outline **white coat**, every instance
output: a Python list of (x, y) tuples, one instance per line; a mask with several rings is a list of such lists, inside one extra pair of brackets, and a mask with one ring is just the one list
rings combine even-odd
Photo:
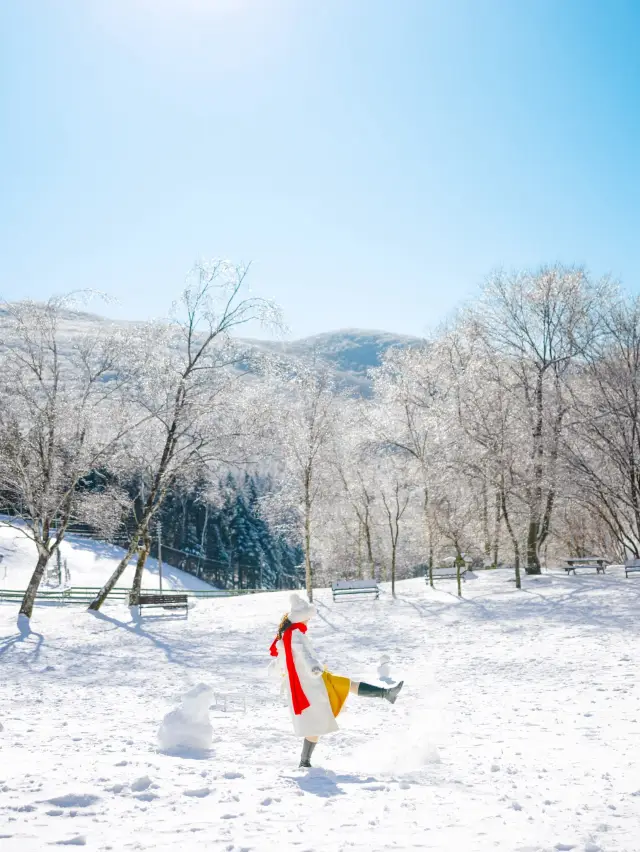
[[(310, 705), (299, 715), (294, 714), (287, 670), (284, 643), (279, 639), (275, 647), (279, 655), (273, 660), (269, 669), (270, 676), (283, 680), (283, 691), (288, 701), (295, 734), (302, 737), (324, 735), (339, 729), (334, 716), (321, 672), (324, 668), (317, 659), (311, 643), (300, 630), (294, 630), (292, 636), (292, 655), (302, 689)], [(321, 674), (315, 675), (311, 672), (315, 668), (319, 669)]]

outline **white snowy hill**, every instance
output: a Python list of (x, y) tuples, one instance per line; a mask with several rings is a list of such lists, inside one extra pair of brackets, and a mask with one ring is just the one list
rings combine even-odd
[[(247, 347), (260, 351), (280, 354), (285, 357), (312, 359), (329, 367), (338, 385), (352, 387), (367, 395), (370, 389), (370, 383), (367, 377), (367, 370), (378, 365), (384, 352), (391, 346), (407, 347), (421, 345), (422, 339), (410, 336), (374, 330), (343, 329), (291, 341), (240, 339)], [(112, 320), (96, 314), (78, 311), (64, 311), (60, 327), (61, 348), (70, 347), (79, 338), (95, 328), (111, 325), (133, 333), (136, 323), (122, 320)], [(0, 327), (5, 313), (0, 309)]]
[[(124, 555), (123, 550), (111, 544), (71, 535), (61, 544), (61, 558), (67, 562), (69, 580), (66, 585), (75, 586), (102, 587)], [(0, 589), (25, 589), (33, 572), (37, 559), (35, 544), (16, 528), (0, 524), (0, 554), (4, 557), (0, 563)], [(210, 585), (174, 567), (162, 564), (163, 588), (199, 590), (212, 589)], [(147, 588), (157, 589), (159, 581), (157, 560), (149, 558), (144, 571), (142, 585)], [(133, 560), (117, 584), (120, 587), (131, 587), (135, 568), (135, 560)]]
[(350, 329), (344, 329), (317, 335), (290, 342), (256, 341), (246, 341), (260, 349), (276, 352), (296, 358), (314, 359), (330, 367), (339, 386), (356, 387), (364, 396), (370, 392), (370, 381), (367, 375), (368, 370), (379, 365), (384, 354), (389, 347), (414, 347), (424, 344), (420, 338), (374, 330)]
[[(636, 753), (640, 728), (640, 684), (636, 673), (640, 650), (640, 583), (615, 568), (610, 575), (524, 577), (524, 590), (516, 591), (509, 571), (483, 572), (465, 584), (463, 601), (456, 598), (452, 581), (441, 580), (434, 592), (421, 579), (401, 582), (394, 601), (385, 586), (379, 601), (333, 601), (327, 589), (317, 592), (318, 613), (307, 634), (331, 671), (375, 683), (381, 658), (388, 655), (391, 678), (405, 677), (406, 685), (396, 705), (350, 695), (337, 733), (321, 740), (313, 755), (314, 770), (297, 771), (300, 743), (292, 734), (288, 713), (265, 674), (275, 627), (287, 606), (286, 592), (201, 601), (188, 617), (146, 617), (135, 623), (126, 607), (112, 606), (97, 618), (79, 607), (36, 606), (30, 636), (21, 636), (15, 627), (16, 605), (0, 603), (0, 849), (4, 852), (39, 852), (57, 845), (77, 845), (92, 850), (272, 852), (368, 852), (426, 850), (441, 852), (639, 852), (640, 768)], [(214, 738), (209, 752), (162, 752), (156, 739), (163, 719), (186, 692), (201, 684), (212, 687), (218, 708), (210, 712)]]

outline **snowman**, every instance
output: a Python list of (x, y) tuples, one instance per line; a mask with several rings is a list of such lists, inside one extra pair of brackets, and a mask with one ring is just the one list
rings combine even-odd
[(209, 707), (213, 698), (213, 690), (205, 684), (198, 684), (183, 696), (180, 706), (167, 714), (164, 718), (158, 734), (160, 749), (167, 751), (180, 749), (189, 750), (207, 750), (211, 747), (213, 736), (213, 730), (209, 716)]

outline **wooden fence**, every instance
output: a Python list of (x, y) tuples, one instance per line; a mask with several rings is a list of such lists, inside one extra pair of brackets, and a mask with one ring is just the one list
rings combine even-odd
[[(100, 590), (100, 587), (76, 586), (59, 589), (40, 589), (36, 597), (36, 603), (71, 604), (88, 605), (95, 597)], [(259, 589), (200, 590), (180, 589), (164, 589), (161, 593), (160, 589), (143, 588), (140, 593), (147, 594), (175, 593), (186, 594), (189, 598), (204, 599), (225, 597), (249, 594), (263, 593), (271, 590)], [(128, 603), (130, 589), (125, 587), (115, 587), (107, 598), (107, 602)], [(24, 590), (0, 589), (0, 601), (8, 602), (15, 601), (20, 602), (24, 595)]]

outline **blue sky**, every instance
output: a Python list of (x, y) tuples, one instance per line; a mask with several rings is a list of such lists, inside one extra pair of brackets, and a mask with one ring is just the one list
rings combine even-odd
[(640, 4), (633, 0), (291, 0), (5, 0), (0, 6), (0, 293), (4, 298), (39, 297), (86, 287), (102, 290), (119, 300), (101, 311), (117, 317), (144, 318), (166, 314), (189, 266), (200, 257), (222, 256), (254, 263), (251, 279), (254, 292), (278, 300), (295, 337), (350, 326), (420, 334), (441, 320), (497, 266), (526, 267), (557, 261), (586, 264), (595, 274), (612, 273), (635, 291), (640, 282)]

